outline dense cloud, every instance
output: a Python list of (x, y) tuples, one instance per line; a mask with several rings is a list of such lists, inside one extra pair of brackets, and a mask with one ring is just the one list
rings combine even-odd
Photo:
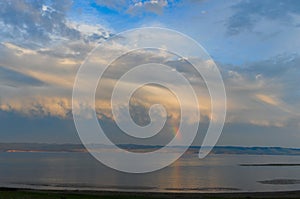
[[(228, 98), (228, 112), (227, 123), (248, 123), (261, 126), (285, 126), (290, 125), (289, 121), (298, 116), (295, 107), (300, 107), (297, 85), (299, 70), (299, 57), (296, 55), (278, 56), (264, 61), (253, 63), (242, 67), (219, 64), (222, 71)], [(79, 63), (77, 62), (72, 63), (70, 59), (63, 58), (46, 54), (36, 54), (32, 55), (28, 54), (16, 56), (19, 51), (12, 49), (10, 57), (16, 57), (14, 62), (16, 66), (21, 65), (28, 70), (21, 70), (23, 74), (33, 78), (40, 82), (44, 82), (37, 89), (29, 88), (25, 92), (21, 92), (17, 89), (7, 89), (2, 88), (1, 92), (4, 91), (8, 94), (2, 97), (2, 101), (1, 110), (19, 112), (28, 116), (37, 115), (49, 115), (64, 118), (69, 118), (71, 110), (71, 96), (73, 83)], [(111, 92), (118, 78), (133, 66), (141, 64), (145, 62), (157, 62), (166, 64), (183, 74), (191, 83), (195, 87), (199, 102), (200, 110), (203, 118), (209, 118), (210, 112), (210, 99), (208, 95), (205, 83), (190, 65), (180, 59), (175, 59), (171, 56), (160, 53), (155, 54), (153, 51), (139, 51), (135, 54), (129, 54), (116, 61), (105, 73), (96, 94), (97, 98), (96, 107), (100, 117), (112, 118), (109, 105)], [(156, 87), (146, 87), (139, 96), (144, 106), (149, 106), (149, 104), (161, 103), (166, 105), (170, 108), (176, 104), (168, 94), (164, 94), (163, 89)], [(138, 122), (148, 122), (147, 117), (141, 116), (139, 111), (144, 109), (134, 108), (133, 115), (140, 116)], [(20, 77), (16, 76), (10, 76), (9, 81), (20, 81)], [(28, 63), (22, 63), (23, 57), (32, 57)], [(39, 64), (36, 64), (37, 60), (44, 65), (45, 69), (41, 68)], [(130, 82), (125, 82), (125, 86), (132, 86)], [(30, 83), (34, 80), (24, 79)], [(3, 71), (10, 71), (10, 69), (3, 69)], [(172, 116), (178, 117), (178, 113)], [(116, 50), (121, 47), (115, 46)], [(13, 69), (19, 69), (19, 66)], [(167, 79), (172, 77), (164, 77)], [(5, 64), (12, 63), (11, 61)], [(291, 84), (291, 81), (296, 82)]]
[(67, 18), (68, 13), (72, 6), (72, 1), (70, 0), (33, 1), (24, 0), (10, 1), (0, 1), (0, 25), (1, 31), (0, 35), (6, 42), (10, 42), (23, 47), (34, 49), (39, 49), (48, 47), (64, 41), (68, 45), (67, 41), (72, 41), (81, 40), (85, 42), (96, 42), (102, 39), (106, 39), (110, 34), (105, 28), (96, 26), (98, 25), (91, 26), (84, 24), (77, 23), (72, 23)]
[(80, 36), (80, 32), (66, 25), (66, 13), (69, 8), (70, 10), (71, 1), (67, 0), (55, 1), (35, 1), (19, 0), (17, 1), (1, 1), (0, 6), (0, 12), (1, 35), (13, 41), (17, 41), (22, 42), (26, 41), (27, 45), (31, 45), (48, 43), (55, 39), (55, 37), (64, 37), (72, 39), (78, 39)]

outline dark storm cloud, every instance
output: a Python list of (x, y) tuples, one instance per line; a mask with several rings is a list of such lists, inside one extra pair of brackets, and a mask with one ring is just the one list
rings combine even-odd
[(234, 13), (229, 19), (227, 25), (229, 34), (237, 34), (243, 31), (253, 30), (252, 29), (258, 21), (263, 19), (272, 20), (280, 20), (284, 24), (292, 24), (296, 27), (300, 23), (294, 24), (292, 15), (295, 14), (297, 15), (300, 14), (300, 1), (296, 0), (253, 0), (249, 1), (245, 0), (237, 4), (232, 7)]

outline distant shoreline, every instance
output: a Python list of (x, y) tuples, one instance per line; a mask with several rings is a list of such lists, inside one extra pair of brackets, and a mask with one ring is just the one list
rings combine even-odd
[(240, 166), (244, 166), (257, 167), (267, 167), (265, 166), (271, 167), (269, 166), (275, 167), (273, 166), (278, 167), (280, 166), (285, 167), (289, 167), (298, 166), (296, 167), (300, 166), (300, 164), (294, 163), (268, 163), (264, 164), (240, 164)]
[(66, 198), (70, 199), (75, 198), (89, 199), (92, 198), (118, 198), (122, 199), (129, 198), (141, 198), (145, 199), (158, 198), (166, 199), (175, 198), (191, 198), (195, 199), (200, 198), (220, 198), (218, 199), (225, 198), (227, 199), (232, 198), (300, 198), (300, 191), (269, 192), (240, 192), (236, 193), (232, 192), (220, 193), (180, 193), (148, 192), (140, 192), (118, 191), (82, 191), (72, 190), (74, 191), (66, 190), (38, 190), (32, 189), (10, 188), (0, 188), (0, 195), (3, 197), (19, 199), (20, 198), (42, 198), (46, 199), (55, 198)]
[[(31, 152), (35, 153), (40, 152), (73, 152), (78, 153), (89, 152), (82, 144), (49, 144), (27, 143), (0, 143), (0, 152), (6, 152), (10, 153), (19, 152)], [(225, 154), (248, 155), (293, 155), (297, 156), (300, 155), (300, 149), (298, 148), (269, 147), (251, 147), (229, 146), (215, 146), (210, 153), (213, 154)], [(118, 147), (128, 151), (137, 152), (145, 152), (154, 151), (159, 149), (163, 147), (158, 145), (146, 145), (124, 144), (119, 144)], [(88, 149), (95, 151), (100, 151), (104, 149), (113, 149), (112, 146), (105, 145), (99, 144), (90, 144)], [(193, 154), (198, 154), (201, 147), (199, 146), (190, 146), (186, 153)], [(179, 146), (165, 148), (171, 152), (172, 152), (181, 147)], [(205, 148), (211, 148), (203, 146)]]

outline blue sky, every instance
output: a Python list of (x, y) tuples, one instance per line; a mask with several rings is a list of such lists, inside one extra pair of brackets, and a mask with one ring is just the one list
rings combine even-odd
[[(115, 34), (130, 29), (151, 26), (169, 28), (183, 33), (193, 38), (203, 46), (218, 65), (223, 76), (228, 98), (228, 110), (226, 124), (219, 145), (258, 145), (300, 147), (299, 121), (300, 95), (299, 85), (300, 63), (300, 2), (296, 0), (255, 0), (251, 1), (241, 0), (232, 1), (218, 0), (149, 0), (141, 1), (137, 0), (53, 1), (40, 1), (20, 0), (18, 1), (1, 1), (0, 6), (0, 119), (0, 139), (4, 142), (49, 142), (62, 143), (79, 142), (73, 123), (71, 113), (71, 103), (72, 87), (76, 73), (82, 61), (95, 46)], [(99, 119), (109, 131), (117, 131), (111, 119), (104, 111)], [(206, 128), (208, 122), (204, 120), (201, 124), (202, 129)], [(120, 136), (117, 132), (116, 137)]]
[(152, 9), (146, 7), (145, 4), (149, 1), (144, 1), (144, 5), (136, 7), (134, 1), (127, 1), (116, 6), (114, 1), (101, 1), (91, 2), (87, 1), (83, 3), (78, 2), (73, 5), (73, 10), (68, 14), (72, 19), (92, 24), (104, 24), (114, 32), (120, 32), (132, 28), (147, 26), (155, 26), (172, 28), (182, 32), (190, 36), (195, 39), (205, 47), (214, 58), (221, 62), (227, 62), (230, 64), (243, 64), (249, 62), (257, 61), (288, 52), (297, 52), (299, 43), (295, 40), (291, 47), (291, 41), (288, 45), (285, 41), (291, 39), (291, 36), (299, 33), (299, 25), (297, 16), (299, 13), (297, 9), (299, 4), (297, 1), (253, 1), (249, 3), (246, 1), (194, 1), (190, 0), (185, 2), (179, 1), (158, 1), (158, 6)]

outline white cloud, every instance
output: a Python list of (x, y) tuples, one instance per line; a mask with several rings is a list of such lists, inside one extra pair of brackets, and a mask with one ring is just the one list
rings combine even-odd
[(168, 7), (168, 1), (166, 0), (149, 0), (147, 1), (136, 1), (133, 5), (129, 7), (127, 11), (129, 14), (136, 15), (142, 14), (146, 12), (148, 12), (158, 14), (162, 14), (163, 10), (167, 5)]

